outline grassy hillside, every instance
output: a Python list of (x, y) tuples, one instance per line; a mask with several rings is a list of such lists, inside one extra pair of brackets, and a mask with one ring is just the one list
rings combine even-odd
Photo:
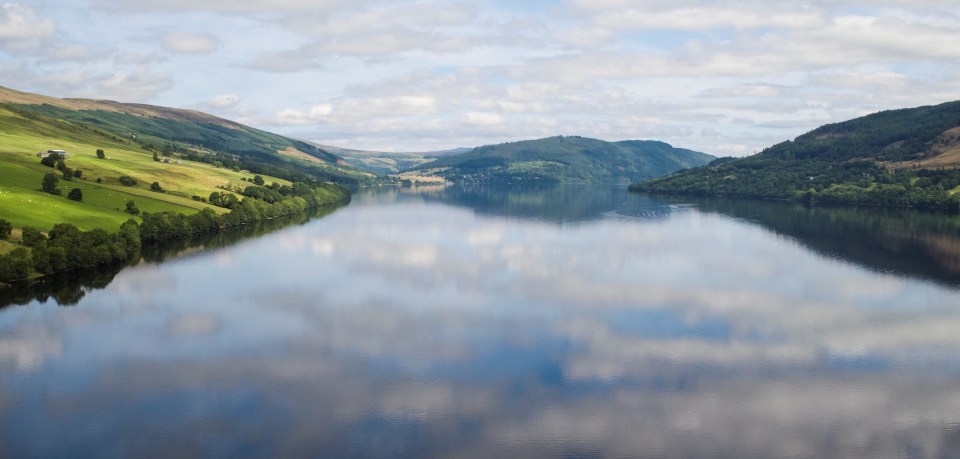
[[(133, 215), (125, 212), (126, 202), (133, 200), (141, 212), (171, 211), (191, 214), (208, 207), (221, 214), (228, 210), (202, 202), (214, 191), (240, 195), (232, 191), (248, 186), (256, 175), (261, 175), (267, 183), (292, 184), (283, 178), (241, 169), (239, 160), (232, 165), (218, 161), (241, 155), (215, 152), (205, 148), (186, 147), (182, 140), (166, 139), (162, 135), (176, 135), (162, 129), (182, 128), (181, 136), (212, 132), (215, 118), (202, 114), (191, 114), (199, 120), (211, 121), (208, 125), (191, 127), (191, 121), (156, 118), (156, 114), (166, 109), (151, 106), (152, 117), (145, 116), (144, 108), (133, 107), (129, 113), (105, 110), (79, 111), (70, 108), (102, 108), (97, 101), (64, 101), (64, 107), (34, 104), (59, 100), (5, 90), (0, 91), (0, 216), (18, 227), (31, 226), (46, 231), (58, 222), (70, 222), (83, 229), (101, 228), (112, 232)], [(55, 149), (69, 152), (64, 164), (71, 169), (83, 171), (81, 177), (65, 181), (59, 171), (41, 164), (37, 153)], [(282, 175), (292, 178), (311, 177), (321, 179), (328, 176), (304, 171), (298, 162), (287, 161), (277, 153), (279, 160), (267, 164)], [(41, 180), (50, 171), (60, 175), (59, 187), (62, 192), (59, 196), (41, 191)], [(261, 131), (249, 130), (223, 131), (224, 139), (234, 142), (253, 139)], [(268, 142), (282, 142), (283, 137), (262, 133), (259, 142), (236, 152), (264, 150)], [(80, 189), (84, 198), (79, 202), (67, 199), (66, 195), (74, 188)], [(127, 133), (118, 132), (122, 127), (138, 126), (136, 141)], [(137, 180), (136, 186), (124, 186), (119, 180), (123, 175)], [(171, 146), (166, 149), (149, 147), (161, 141)], [(156, 181), (164, 191), (158, 193), (149, 188)], [(105, 150), (105, 159), (97, 158), (97, 149)], [(329, 170), (336, 171), (339, 166), (331, 164)], [(150, 131), (149, 126), (160, 126)]]
[(705, 166), (632, 186), (635, 191), (724, 196), (734, 196), (813, 201), (889, 205), (910, 205), (936, 207), (955, 207), (960, 205), (960, 170), (960, 101), (939, 105), (882, 112), (845, 122), (827, 125), (796, 138), (771, 147), (754, 156), (740, 159), (724, 158)]
[(344, 165), (337, 156), (308, 143), (273, 134), (200, 112), (140, 104), (125, 104), (116, 102), (79, 99), (60, 99), (20, 92), (0, 87), (0, 104), (24, 118), (47, 124), (58, 124), (66, 131), (82, 130), (144, 150), (168, 154), (203, 162), (218, 163), (230, 168), (246, 169), (256, 173), (273, 175), (289, 179), (312, 177), (352, 186), (372, 179), (371, 175)]
[(488, 182), (503, 183), (624, 183), (661, 176), (677, 170), (705, 164), (715, 158), (706, 154), (673, 147), (666, 143), (654, 141), (633, 141), (611, 142), (575, 136), (571, 137), (560, 136), (542, 139), (479, 147), (467, 153), (443, 158), (415, 167), (412, 171), (424, 175), (436, 175), (455, 182), (476, 183)]

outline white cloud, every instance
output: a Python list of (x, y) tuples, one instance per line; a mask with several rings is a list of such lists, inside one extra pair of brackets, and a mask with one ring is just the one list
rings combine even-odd
[(293, 12), (313, 11), (348, 6), (365, 3), (365, 0), (234, 0), (230, 1), (214, 0), (94, 0), (94, 4), (101, 8), (109, 10), (150, 11), (169, 12), (197, 12), (236, 13), (266, 13), (278, 11)]
[(166, 50), (174, 53), (187, 54), (207, 54), (214, 51), (220, 46), (217, 38), (209, 34), (190, 32), (177, 32), (166, 34), (163, 38), (163, 45)]
[(56, 25), (49, 19), (41, 18), (35, 11), (28, 6), (14, 3), (5, 3), (0, 6), (0, 48), (10, 51), (17, 51), (24, 52), (37, 49), (53, 39), (56, 31)]
[(224, 109), (231, 108), (235, 106), (240, 102), (241, 98), (240, 96), (231, 94), (225, 95), (218, 95), (213, 98), (209, 103), (212, 107), (220, 109)]
[(598, 26), (619, 29), (666, 29), (689, 30), (707, 30), (720, 27), (731, 27), (737, 29), (762, 28), (799, 28), (816, 27), (823, 23), (823, 17), (817, 12), (800, 11), (796, 8), (782, 11), (771, 11), (755, 10), (732, 6), (726, 7), (683, 7), (662, 11), (650, 11), (635, 9), (617, 9), (602, 13), (593, 20)]
[[(0, 47), (17, 55), (2, 56), (4, 84), (14, 86), (28, 80), (31, 88), (59, 96), (152, 97), (165, 105), (198, 107), (313, 140), (375, 150), (421, 150), (513, 140), (564, 133), (612, 139), (655, 138), (677, 145), (722, 154), (743, 154), (800, 134), (819, 125), (878, 110), (959, 99), (960, 15), (951, 1), (887, 2), (882, 5), (862, 0), (837, 3), (817, 0), (800, 6), (751, 0), (724, 4), (703, 0), (574, 0), (548, 6), (536, 2), (518, 9), (500, 5), (407, 0), (221, 1), (98, 0), (83, 18), (67, 8), (58, 11), (57, 25), (29, 7), (5, 4), (3, 21), (22, 18), (32, 26), (0, 28)], [(242, 95), (245, 109), (242, 113), (210, 100), (211, 94)], [(97, 64), (108, 59), (114, 64), (109, 69)], [(703, 136), (706, 127), (717, 134)]]
[(464, 121), (468, 124), (478, 126), (484, 126), (488, 127), (493, 126), (499, 126), (505, 123), (505, 119), (497, 113), (473, 112), (469, 112), (464, 117)]
[(332, 114), (334, 110), (334, 106), (332, 104), (328, 104), (319, 104), (315, 105), (311, 108), (310, 113), (311, 118), (318, 119), (322, 117), (327, 116)]
[(307, 114), (300, 110), (291, 108), (287, 108), (278, 112), (274, 117), (273, 122), (280, 125), (294, 126), (295, 125), (305, 125), (313, 123), (314, 120), (307, 116)]

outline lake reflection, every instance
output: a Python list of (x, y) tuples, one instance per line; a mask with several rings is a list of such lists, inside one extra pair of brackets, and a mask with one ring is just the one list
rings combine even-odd
[[(899, 234), (902, 241), (958, 238), (948, 216), (927, 220), (884, 215), (874, 218), (778, 204), (719, 202), (667, 202), (613, 188), (491, 189), (402, 190), (357, 196), (351, 205), (327, 217), (230, 246), (123, 270), (103, 289), (88, 291), (73, 308), (60, 308), (52, 301), (0, 309), (0, 456), (268, 456), (486, 457), (589, 456), (920, 456), (960, 456), (960, 297), (947, 262), (932, 249), (894, 264), (896, 249), (883, 234)], [(880, 254), (863, 255), (873, 245)]]

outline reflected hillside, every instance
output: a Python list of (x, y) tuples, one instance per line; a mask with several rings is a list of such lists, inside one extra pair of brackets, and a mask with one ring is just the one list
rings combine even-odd
[(259, 222), (239, 227), (234, 227), (222, 232), (183, 240), (168, 241), (163, 243), (145, 246), (141, 249), (140, 253), (128, 262), (112, 266), (98, 266), (44, 277), (32, 282), (20, 282), (0, 289), (0, 309), (10, 305), (24, 305), (34, 300), (45, 302), (51, 299), (61, 306), (71, 306), (77, 304), (88, 292), (106, 288), (118, 273), (126, 267), (144, 263), (159, 263), (172, 258), (186, 257), (198, 253), (231, 245), (246, 239), (255, 238), (287, 226), (302, 225), (315, 218), (321, 218), (333, 212), (337, 208), (320, 208), (302, 214)]
[[(802, 204), (732, 199), (703, 199), (694, 201), (703, 212), (713, 212), (756, 223), (785, 236), (790, 237), (824, 255), (856, 263), (877, 271), (913, 276), (954, 286), (960, 286), (960, 215), (952, 213), (937, 213), (904, 208), (834, 207), (809, 207)], [(688, 197), (682, 202), (692, 202)]]
[(565, 185), (525, 186), (483, 186), (455, 185), (447, 186), (400, 188), (396, 190), (367, 196), (378, 201), (404, 201), (419, 200), (425, 202), (440, 203), (470, 209), (482, 215), (527, 219), (558, 224), (584, 222), (612, 216), (649, 219), (667, 217), (674, 208), (660, 199), (628, 193), (626, 188), (621, 186), (587, 186)]

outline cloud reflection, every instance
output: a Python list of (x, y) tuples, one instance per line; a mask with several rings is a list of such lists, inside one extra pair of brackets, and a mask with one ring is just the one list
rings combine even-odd
[[(591, 455), (706, 456), (948, 456), (960, 447), (960, 316), (958, 291), (934, 284), (872, 271), (809, 251), (798, 242), (738, 220), (681, 208), (653, 221), (612, 218), (571, 224), (509, 219), (431, 203), (360, 201), (328, 218), (232, 248), (229, 267), (220, 268), (221, 255), (198, 256), (184, 262), (133, 268), (77, 306), (94, 314), (82, 327), (53, 312), (18, 307), (0, 314), (0, 419), (3, 425), (0, 453), (97, 453), (69, 448), (77, 443), (108, 447), (122, 455), (164, 452), (171, 442), (204, 455), (231, 455), (230, 444), (267, 456), (454, 456), (458, 457)], [(22, 388), (67, 374), (77, 383), (55, 386), (41, 404)], [(50, 434), (93, 422), (104, 427), (53, 446), (44, 442)], [(14, 422), (26, 417), (43, 427), (32, 434)], [(147, 306), (117, 307), (135, 302), (134, 291)], [(47, 333), (31, 333), (41, 322), (50, 328)]]

